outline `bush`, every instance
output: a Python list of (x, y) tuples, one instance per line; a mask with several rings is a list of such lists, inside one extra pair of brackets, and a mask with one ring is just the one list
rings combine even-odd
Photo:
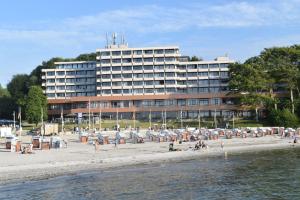
[(287, 109), (284, 109), (282, 112), (282, 119), (285, 127), (297, 127), (298, 125), (298, 119), (296, 115), (292, 113)]
[(268, 116), (268, 120), (271, 126), (272, 125), (276, 126), (293, 127), (297, 127), (299, 122), (297, 116), (291, 112), (291, 111), (287, 109), (282, 110), (278, 110), (272, 109), (274, 110), (271, 110)]

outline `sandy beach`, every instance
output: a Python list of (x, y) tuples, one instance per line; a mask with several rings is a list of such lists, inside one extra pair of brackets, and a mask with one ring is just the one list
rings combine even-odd
[[(225, 156), (225, 151), (228, 157), (234, 153), (240, 153), (252, 151), (256, 151), (298, 147), (300, 144), (293, 146), (290, 139), (282, 139), (277, 136), (268, 136), (257, 138), (239, 138), (212, 140), (206, 141), (209, 147), (208, 149), (203, 149), (196, 151), (192, 150), (196, 142), (188, 142), (181, 144), (175, 143), (175, 147), (183, 151), (171, 152), (168, 151), (168, 142), (161, 143), (151, 142), (147, 142), (143, 144), (121, 144), (116, 147), (112, 144), (100, 146), (100, 150), (97, 152), (92, 144), (87, 144), (79, 143), (78, 139), (78, 135), (67, 135), (62, 137), (68, 141), (68, 148), (45, 150), (35, 150), (33, 154), (28, 154), (24, 155), (19, 153), (12, 153), (6, 150), (5, 151), (4, 140), (0, 139), (0, 185), (2, 184), (33, 180), (43, 179), (51, 177), (95, 170), (100, 170), (115, 167), (119, 167), (133, 165), (155, 163), (193, 159), (199, 159), (211, 156)], [(21, 138), (23, 142), (30, 142), (31, 137), (27, 136)], [(224, 150), (221, 149), (221, 141), (224, 141)]]

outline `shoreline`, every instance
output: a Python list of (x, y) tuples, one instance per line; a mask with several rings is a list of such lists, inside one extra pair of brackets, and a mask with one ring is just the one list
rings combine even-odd
[[(300, 144), (293, 145), (288, 139), (280, 139), (275, 136), (268, 136), (270, 137), (256, 138), (248, 138), (244, 139), (240, 138), (236, 138), (232, 140), (223, 140), (207, 141), (209, 145), (209, 149), (194, 151), (188, 148), (193, 145), (193, 142), (182, 144), (184, 145), (179, 146), (184, 151), (170, 152), (166, 151), (169, 143), (155, 143), (135, 144), (138, 146), (131, 144), (119, 145), (117, 150), (111, 145), (107, 145), (106, 149), (101, 150), (98, 152), (93, 152), (92, 145), (80, 144), (75, 144), (80, 146), (85, 145), (88, 147), (87, 152), (81, 151), (76, 154), (75, 158), (69, 160), (59, 159), (60, 150), (38, 151), (36, 156), (37, 161), (25, 164), (18, 161), (18, 157), (23, 156), (23, 159), (29, 161), (34, 159), (35, 154), (29, 155), (24, 155), (12, 153), (17, 158), (12, 158), (13, 162), (4, 164), (5, 160), (0, 161), (0, 187), (6, 184), (11, 184), (47, 179), (60, 176), (71, 175), (101, 170), (111, 169), (128, 166), (144, 165), (171, 162), (178, 162), (188, 160), (208, 158), (209, 157), (225, 156), (225, 152), (227, 152), (227, 158), (232, 154), (273, 150), (280, 149), (299, 148)], [(50, 155), (57, 153), (53, 158), (49, 158), (48, 162), (41, 158), (43, 153)], [(219, 145), (221, 141), (226, 143), (223, 151)], [(61, 156), (65, 156), (75, 152), (71, 151)], [(149, 146), (156, 147), (146, 151)], [(89, 156), (87, 159), (85, 155)]]

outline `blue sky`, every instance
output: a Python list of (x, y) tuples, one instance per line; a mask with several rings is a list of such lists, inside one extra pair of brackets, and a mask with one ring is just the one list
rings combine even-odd
[(197, 0), (184, 1), (180, 0), (148, 0), (116, 0), (112, 1), (90, 0), (28, 0), (24, 1), (18, 0), (1, 0), (0, 5), (0, 84), (4, 85), (8, 83), (14, 74), (21, 73), (29, 73), (43, 61), (56, 56), (65, 57), (74, 57), (82, 53), (94, 52), (96, 48), (102, 48), (105, 44), (105, 33), (115, 32), (124, 34), (130, 47), (135, 47), (165, 45), (179, 45), (183, 55), (196, 55), (208, 60), (227, 53), (233, 60), (242, 61), (249, 57), (257, 55), (264, 47), (283, 46), (300, 43), (300, 0), (257, 0), (249, 1), (209, 0), (205, 1)]

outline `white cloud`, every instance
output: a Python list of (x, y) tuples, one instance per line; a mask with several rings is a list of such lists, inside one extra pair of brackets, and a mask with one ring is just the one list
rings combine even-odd
[(297, 0), (281, 1), (276, 1), (250, 2), (244, 1), (232, 1), (228, 3), (216, 4), (205, 4), (200, 3), (188, 4), (183, 7), (166, 7), (155, 5), (150, 5), (111, 10), (106, 11), (93, 15), (70, 18), (59, 21), (48, 22), (42, 28), (40, 22), (37, 22), (39, 29), (32, 29), (22, 26), (22, 29), (14, 28), (4, 29), (0, 29), (0, 40), (13, 40), (17, 39), (24, 40), (30, 40), (35, 42), (44, 44), (82, 42), (87, 40), (91, 41), (104, 41), (104, 32), (121, 31), (135, 33), (158, 33), (175, 32), (189, 29), (213, 27), (234, 28), (275, 25), (296, 24), (300, 24), (300, 2)]

